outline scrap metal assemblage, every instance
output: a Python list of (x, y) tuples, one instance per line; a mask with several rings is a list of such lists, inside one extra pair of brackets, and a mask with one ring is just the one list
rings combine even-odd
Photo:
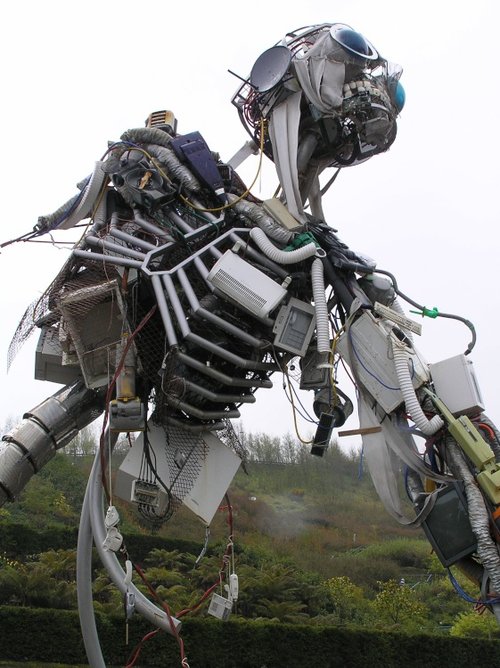
[[(78, 606), (89, 665), (104, 666), (92, 605), (91, 553), (94, 544), (107, 571), (124, 598), (127, 618), (136, 612), (156, 627), (179, 638), (182, 621), (144, 596), (132, 582), (132, 562), (123, 558), (120, 517), (111, 499), (121, 497), (155, 525), (168, 520), (183, 503), (208, 527), (245, 455), (230, 421), (271, 387), (273, 374), (300, 368), (300, 389), (313, 392), (316, 429), (310, 453), (322, 457), (335, 431), (357, 410), (365, 460), (376, 489), (388, 512), (401, 524), (422, 527), (444, 568), (459, 567), (475, 585), (477, 599), (500, 620), (500, 566), (498, 517), (500, 513), (500, 435), (488, 418), (470, 356), (476, 337), (473, 325), (463, 317), (425, 308), (400, 291), (396, 277), (373, 260), (349, 248), (325, 218), (321, 201), (340, 171), (387, 151), (396, 139), (398, 118), (406, 100), (399, 66), (386, 60), (364, 36), (346, 24), (328, 23), (294, 30), (259, 56), (231, 99), (250, 138), (228, 162), (222, 161), (197, 131), (181, 134), (172, 111), (151, 112), (144, 127), (128, 130), (108, 146), (75, 196), (50, 215), (40, 217), (33, 231), (19, 238), (25, 241), (72, 228), (88, 218), (84, 233), (50, 286), (26, 311), (9, 348), (9, 364), (30, 333), (39, 329), (34, 378), (59, 384), (63, 388), (28, 412), (0, 443), (0, 504), (15, 500), (31, 478), (82, 429), (100, 417), (104, 426), (82, 508), (77, 553)], [(447, 317), (468, 328), (471, 339), (468, 348), (434, 364), (427, 363), (416, 345), (422, 326), (404, 312), (405, 301), (427, 317)], [(273, 198), (262, 200), (254, 196), (235, 170), (252, 154), (272, 160), (280, 186)], [(220, 619), (228, 618), (239, 591), (234, 559), (228, 558), (224, 594), (214, 593), (207, 611)], [(136, 435), (113, 483), (106, 471), (117, 437), (125, 432)], [(351, 394), (339, 385), (339, 367), (346, 367), (352, 380)], [(402, 476), (408, 504), (399, 491)]]

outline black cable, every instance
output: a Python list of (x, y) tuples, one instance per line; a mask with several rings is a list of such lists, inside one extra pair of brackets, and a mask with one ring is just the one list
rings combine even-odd
[(407, 302), (419, 310), (422, 314), (422, 316), (427, 315), (430, 317), (440, 317), (460, 321), (468, 327), (472, 335), (472, 339), (464, 353), (466, 355), (471, 352), (475, 345), (477, 339), (475, 328), (472, 322), (461, 316), (453, 314), (439, 312), (437, 309), (431, 315), (428, 313), (429, 309), (413, 300), (401, 291), (398, 287), (396, 279), (394, 275), (388, 271), (374, 268), (373, 273), (382, 274), (387, 276), (391, 279), (395, 293)]

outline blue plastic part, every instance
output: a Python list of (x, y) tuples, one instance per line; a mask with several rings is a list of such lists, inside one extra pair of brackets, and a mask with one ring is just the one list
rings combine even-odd
[(171, 141), (171, 146), (180, 160), (187, 163), (189, 167), (193, 172), (204, 184), (210, 188), (219, 196), (224, 196), (224, 184), (216, 162), (208, 146), (200, 133), (196, 131), (188, 134), (177, 137)]
[(398, 80), (396, 87), (394, 95), (394, 102), (397, 109), (398, 113), (402, 110), (405, 104), (406, 98), (406, 94), (404, 88)]

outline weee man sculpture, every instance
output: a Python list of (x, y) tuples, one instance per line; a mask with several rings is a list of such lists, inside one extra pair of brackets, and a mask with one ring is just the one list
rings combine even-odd
[[(102, 467), (119, 432), (139, 432), (118, 474), (114, 494), (136, 504), (141, 513), (155, 521), (167, 519), (181, 502), (187, 504), (208, 526), (240, 463), (241, 453), (229, 421), (240, 416), (238, 406), (255, 401), (256, 390), (270, 388), (272, 375), (300, 359), (301, 388), (313, 391), (317, 428), (311, 453), (322, 455), (334, 429), (343, 425), (354, 405), (336, 383), (339, 360), (348, 366), (353, 378), (366, 461), (377, 490), (388, 511), (401, 523), (422, 526), (444, 566), (459, 565), (478, 586), (478, 597), (495, 613), (500, 587), (499, 535), (495, 520), (500, 510), (500, 434), (486, 416), (469, 357), (475, 338), (473, 326), (462, 318), (421, 309), (422, 314), (455, 317), (469, 326), (474, 337), (466, 352), (434, 364), (426, 364), (414, 342), (421, 325), (406, 317), (399, 299), (404, 298), (393, 276), (342, 243), (324, 218), (321, 199), (340, 168), (351, 167), (389, 149), (396, 137), (396, 119), (405, 102), (399, 68), (386, 61), (364, 37), (345, 24), (324, 24), (295, 30), (259, 57), (232, 100), (251, 139), (227, 164), (211, 152), (200, 133), (179, 134), (172, 112), (151, 113), (146, 127), (127, 131), (109, 147), (75, 197), (53, 214), (40, 219), (31, 237), (70, 228), (87, 217), (90, 225), (46, 293), (28, 309), (14, 337), (9, 359), (36, 326), (41, 330), (36, 357), (36, 378), (63, 384), (64, 388), (23, 416), (23, 422), (3, 438), (0, 454), (0, 502), (13, 501), (34, 474), (84, 427), (103, 413), (106, 431), (89, 482), (82, 513), (78, 551), (79, 608), (90, 665), (103, 666), (92, 610), (90, 555), (93, 540), (110, 575), (130, 606), (170, 634), (181, 624), (138, 592), (117, 556), (122, 541), (115, 507), (103, 501), (111, 495)], [(260, 151), (274, 161), (281, 191), (264, 202), (253, 196), (234, 171), (247, 156)], [(415, 512), (409, 518), (398, 492), (398, 479), (402, 475)], [(237, 595), (237, 579), (229, 580), (227, 609)], [(320, 187), (320, 174), (333, 167), (331, 182)]]

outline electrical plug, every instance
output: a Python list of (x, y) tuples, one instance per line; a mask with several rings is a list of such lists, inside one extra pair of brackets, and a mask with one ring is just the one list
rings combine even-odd
[(124, 608), (126, 620), (130, 619), (135, 611), (135, 606), (136, 600), (134, 592), (126, 591), (124, 598)]
[(238, 577), (236, 573), (232, 573), (229, 577), (229, 584), (224, 584), (224, 589), (228, 596), (228, 600), (231, 602), (237, 601), (238, 597), (239, 590), (239, 586)]
[(238, 601), (239, 587), (238, 575), (235, 573), (231, 573), (229, 579), (229, 595), (232, 601)]
[(115, 506), (109, 506), (106, 514), (105, 521), (105, 525), (107, 529), (115, 526), (119, 523), (120, 519), (118, 512)]
[(117, 552), (120, 548), (123, 541), (123, 537), (119, 531), (116, 527), (110, 527), (107, 532), (106, 537), (102, 545), (104, 549), (108, 551)]

